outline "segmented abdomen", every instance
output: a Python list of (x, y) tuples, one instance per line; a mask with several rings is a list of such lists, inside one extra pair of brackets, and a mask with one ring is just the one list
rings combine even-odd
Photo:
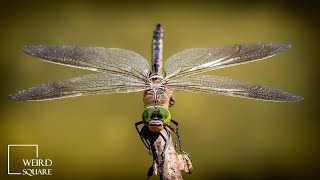
[(153, 33), (152, 53), (152, 66), (153, 74), (157, 74), (157, 75), (161, 73), (162, 65), (162, 49), (163, 45), (162, 42), (163, 30), (160, 24), (158, 24), (155, 29)]

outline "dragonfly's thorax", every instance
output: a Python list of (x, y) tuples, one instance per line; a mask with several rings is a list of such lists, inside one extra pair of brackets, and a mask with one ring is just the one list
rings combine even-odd
[(149, 80), (150, 89), (155, 90), (153, 91), (157, 91), (159, 90), (164, 89), (163, 82), (163, 77), (159, 75), (154, 75), (150, 77)]
[(144, 103), (145, 107), (154, 106), (162, 106), (166, 108), (168, 108), (172, 105), (174, 104), (173, 91), (165, 88), (164, 83), (163, 77), (159, 75), (154, 75), (150, 77), (148, 81), (149, 84), (149, 88), (146, 92), (145, 90), (144, 99)]

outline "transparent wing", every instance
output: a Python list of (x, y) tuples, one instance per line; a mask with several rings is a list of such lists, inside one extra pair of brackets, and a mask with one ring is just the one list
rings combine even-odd
[(291, 47), (291, 45), (286, 43), (259, 43), (255, 44), (242, 44), (222, 47), (212, 48), (202, 48), (188, 49), (180, 52), (174, 55), (167, 60), (164, 66), (164, 70), (166, 74), (167, 79), (174, 77), (178, 77), (183, 76), (190, 75), (228, 66), (240, 64), (250, 62), (261, 59), (270, 57), (279, 53)]
[(202, 93), (219, 94), (231, 96), (237, 96), (241, 97), (257, 99), (269, 101), (288, 102), (295, 102), (303, 100), (303, 98), (289, 93), (274, 89), (236, 80), (224, 77), (216, 76), (206, 75), (204, 76), (191, 76), (178, 78), (173, 80), (169, 80), (166, 85), (166, 87), (176, 91), (191, 92)]
[(13, 100), (22, 101), (36, 101), (54, 99), (65, 98), (69, 97), (89, 95), (98, 94), (121, 93), (125, 93), (141, 91), (147, 89), (147, 85), (141, 80), (134, 77), (105, 73), (99, 73), (95, 74), (91, 74), (82, 76), (60, 81), (45, 84), (27, 89), (10, 95), (9, 98)]
[(52, 45), (46, 46), (40, 45), (36, 46), (34, 45), (24, 46), (23, 51), (28, 54), (35, 57), (48, 62), (69, 66), (96, 71), (106, 71), (115, 74), (125, 74), (133, 76), (140, 78), (145, 79), (149, 73), (150, 67), (147, 61), (140, 55), (132, 51), (123, 49), (114, 48), (92, 47), (66, 46), (58, 46)]

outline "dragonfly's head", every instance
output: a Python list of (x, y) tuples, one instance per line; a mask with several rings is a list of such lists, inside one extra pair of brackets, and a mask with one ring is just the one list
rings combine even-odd
[(148, 126), (150, 131), (155, 132), (159, 132), (166, 126), (170, 123), (171, 119), (171, 115), (167, 108), (160, 106), (148, 106), (144, 111), (142, 115), (142, 118), (145, 125)]

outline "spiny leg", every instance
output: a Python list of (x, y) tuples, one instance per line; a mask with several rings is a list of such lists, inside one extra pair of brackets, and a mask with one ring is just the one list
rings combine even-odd
[(144, 121), (138, 121), (140, 122), (136, 122), (135, 125), (137, 131), (141, 139), (141, 140), (147, 149), (150, 149), (150, 146), (149, 142), (146, 141), (146, 140), (143, 136), (141, 132), (141, 130), (139, 130), (138, 126), (144, 123), (142, 122)]
[(169, 126), (171, 130), (172, 128), (175, 133), (176, 137), (176, 147), (178, 147), (180, 151), (181, 152), (185, 154), (189, 157), (190, 157), (190, 155), (182, 149), (182, 147), (180, 139), (179, 130), (178, 132), (179, 127), (178, 124), (179, 126), (178, 122), (172, 119), (171, 118), (171, 122), (176, 125), (176, 128), (175, 129), (170, 126)]
[(135, 125), (137, 131), (141, 139), (141, 140), (145, 146), (149, 151), (150, 156), (151, 154), (151, 147), (149, 141), (144, 138), (142, 132), (141, 134), (142, 128), (140, 131), (138, 127), (138, 126), (144, 123), (142, 122), (144, 121), (138, 121), (140, 122), (136, 122)]

